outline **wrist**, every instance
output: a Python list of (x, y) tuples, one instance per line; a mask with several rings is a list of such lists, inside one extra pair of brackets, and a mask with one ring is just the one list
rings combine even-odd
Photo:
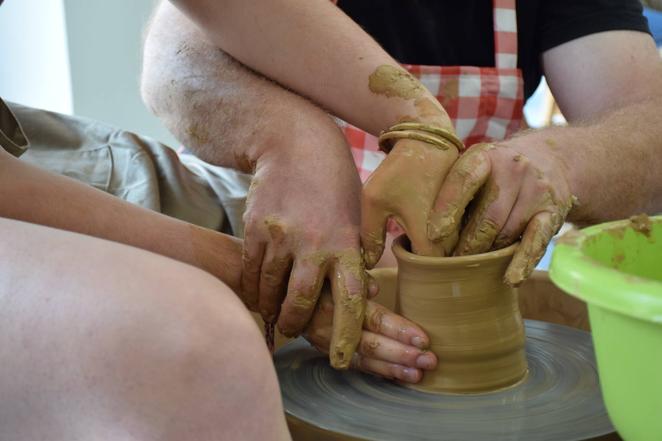
[(238, 292), (240, 288), (241, 266), (242, 241), (236, 238), (222, 233), (192, 225), (188, 225), (190, 234), (191, 254), (189, 263), (213, 275), (229, 286), (233, 291)]
[(294, 158), (305, 161), (330, 155), (335, 156), (350, 155), (350, 150), (343, 132), (332, 117), (320, 109), (316, 108), (314, 110), (300, 113), (286, 120), (280, 121), (271, 134), (255, 151), (254, 162), (255, 166), (274, 161), (285, 160), (290, 161)]
[(410, 122), (404, 122), (392, 126), (387, 130), (381, 133), (378, 140), (380, 149), (386, 153), (389, 153), (395, 143), (400, 140), (417, 140), (435, 147), (441, 150), (455, 149), (458, 153), (464, 151), (465, 147), (461, 140), (457, 137), (453, 131), (438, 127), (429, 124)]
[(545, 129), (527, 131), (507, 141), (507, 146), (516, 150), (529, 158), (533, 158), (536, 162), (556, 171), (565, 182), (573, 198), (573, 207), (568, 214), (568, 221), (579, 222), (589, 217), (587, 211), (595, 180), (592, 171), (599, 172), (600, 168), (598, 164), (594, 163), (595, 158), (588, 162), (587, 152), (591, 150), (596, 140), (591, 136), (589, 127), (550, 127)]

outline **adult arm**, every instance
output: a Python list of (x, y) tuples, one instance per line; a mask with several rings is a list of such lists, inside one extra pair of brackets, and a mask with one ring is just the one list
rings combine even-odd
[[(440, 104), (423, 85), (404, 70), (357, 25), (328, 0), (171, 0), (202, 28), (210, 41), (247, 66), (307, 98), (344, 120), (375, 135), (399, 122), (414, 122), (453, 131), (450, 119)], [(411, 241), (414, 252), (427, 255), (444, 255), (448, 250), (447, 244), (431, 242), (426, 235), (427, 219), (442, 181), (459, 153), (454, 146), (442, 151), (420, 141), (404, 140), (395, 143), (391, 155), (377, 170), (365, 190), (362, 205), (361, 241), (367, 266), (374, 266), (384, 249), (385, 227), (388, 218), (395, 218), (404, 228)]]
[(188, 19), (166, 1), (158, 8), (146, 39), (142, 85), (143, 97), (151, 109), (161, 117), (178, 139), (206, 161), (254, 174), (244, 216), (245, 226), (243, 256), (242, 295), (251, 309), (259, 311), (266, 322), (277, 322), (281, 333), (290, 336), (299, 335), (310, 321), (325, 278), (331, 280), (338, 306), (331, 360), (335, 367), (347, 367), (358, 342), (367, 287), (360, 251), (360, 181), (343, 134), (328, 114), (307, 100), (246, 68), (206, 40), (204, 34)]
[[(337, 116), (375, 135), (405, 117), (416, 119), (422, 118), (449, 128), (451, 124), (445, 112), (428, 91), (410, 76), (371, 38), (354, 22), (328, 0), (171, 0), (203, 29), (209, 40), (243, 64), (310, 99)], [(423, 101), (434, 103), (438, 110), (435, 114), (424, 116), (421, 108)]]
[(581, 225), (622, 218), (641, 212), (654, 213), (662, 211), (662, 125), (657, 122), (662, 104), (662, 65), (653, 41), (648, 34), (629, 31), (609, 31), (582, 37), (544, 52), (543, 59), (545, 74), (560, 107), (570, 122), (569, 127), (554, 127), (526, 132), (495, 145), (474, 147), (456, 163), (439, 195), (432, 220), (436, 230), (429, 235), (436, 240), (452, 235), (452, 224), (457, 225), (471, 199), (477, 197), (469, 222), (461, 234), (455, 254), (470, 254), (504, 246), (521, 238), (522, 242), (505, 276), (508, 283), (518, 284), (528, 276), (542, 256), (546, 246), (566, 218)]
[[(330, 116), (316, 105), (242, 65), (205, 38), (205, 34), (166, 2), (157, 11), (146, 40), (142, 87), (144, 100), (179, 139), (206, 161), (254, 173), (254, 182), (247, 200), (244, 258), (243, 292), (251, 307), (261, 312), (266, 321), (278, 320), (280, 331), (287, 335), (299, 334), (310, 320), (324, 278), (340, 280), (338, 302), (352, 307), (344, 315), (347, 325), (334, 325), (334, 335), (348, 334), (358, 344), (357, 332), (349, 334), (346, 329), (360, 325), (356, 299), (364, 296), (366, 282), (354, 276), (363, 266), (359, 246), (359, 206), (360, 184), (346, 141)], [(438, 104), (417, 82), (398, 67), (400, 83), (383, 82), (379, 92), (391, 94), (391, 98), (377, 96), (400, 104), (413, 101), (419, 112), (419, 121), (444, 126), (445, 115)], [(375, 206), (364, 218), (379, 231), (369, 243), (383, 246), (383, 228), (387, 214), (380, 203), (387, 201), (391, 212), (405, 211), (404, 202), (415, 208), (422, 202), (427, 208), (407, 210), (418, 214), (427, 212), (433, 199), (401, 197), (402, 205), (387, 192), (379, 192), (380, 200), (367, 202)], [(426, 165), (435, 168), (436, 181), (440, 181), (457, 154), (454, 150), (445, 152), (418, 142), (416, 148), (427, 158)], [(404, 99), (390, 93), (389, 87), (411, 88), (400, 92), (413, 97)], [(410, 229), (423, 232), (413, 239), (415, 245), (428, 243), (423, 228)], [(381, 177), (386, 187), (399, 191), (397, 181)], [(339, 365), (338, 355), (350, 351), (344, 349), (331, 352), (332, 363)], [(422, 175), (419, 167), (410, 167), (409, 174)], [(292, 20), (290, 10), (286, 9), (281, 18)], [(369, 79), (366, 75), (362, 84), (367, 91)], [(368, 245), (367, 257), (376, 256)], [(359, 40), (368, 38), (360, 29)], [(407, 182), (406, 173), (397, 180)], [(346, 366), (349, 360), (346, 356), (342, 364)], [(427, 186), (436, 185), (431, 179)]]
[[(659, 123), (659, 115), (662, 108), (662, 63), (653, 40), (646, 33), (615, 31), (590, 36), (547, 51), (543, 57), (545, 74), (562, 111), (572, 125), (566, 130), (549, 129), (545, 131), (558, 137), (558, 156), (566, 165), (570, 187), (580, 203), (569, 214), (569, 221), (586, 224), (623, 218), (639, 212), (658, 213), (662, 210), (662, 127)], [(570, 67), (567, 59), (575, 60), (575, 70)]]

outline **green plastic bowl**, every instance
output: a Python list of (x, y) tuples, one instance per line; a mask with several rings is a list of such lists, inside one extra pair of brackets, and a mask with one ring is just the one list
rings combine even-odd
[(587, 302), (601, 386), (608, 413), (619, 434), (628, 441), (662, 441), (662, 216), (651, 217), (637, 216), (629, 220), (606, 223), (577, 231), (571, 231), (559, 239), (553, 253), (550, 271), (551, 280), (564, 291)]

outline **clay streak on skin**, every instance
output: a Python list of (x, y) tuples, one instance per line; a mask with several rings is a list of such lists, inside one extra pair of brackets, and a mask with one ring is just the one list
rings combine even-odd
[(409, 73), (401, 68), (389, 65), (381, 65), (369, 77), (369, 87), (372, 92), (378, 94), (388, 97), (397, 97), (408, 100), (420, 97), (426, 91), (421, 83)]

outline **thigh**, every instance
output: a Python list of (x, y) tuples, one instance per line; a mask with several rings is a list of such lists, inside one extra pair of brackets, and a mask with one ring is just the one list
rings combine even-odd
[[(241, 387), (247, 377), (255, 377), (257, 386), (278, 395), (276, 380), (258, 329), (241, 303), (227, 287), (206, 273), (172, 260), (137, 249), (81, 235), (0, 218), (0, 397), (0, 439), (25, 440), (127, 439), (206, 439), (225, 423), (225, 430), (248, 430), (235, 413), (242, 400), (250, 398)], [(282, 411), (279, 398), (265, 399), (264, 406), (270, 406), (272, 430), (283, 430)], [(248, 350), (254, 369), (241, 358)], [(228, 394), (239, 401), (227, 401)], [(179, 430), (191, 435), (183, 437)]]

